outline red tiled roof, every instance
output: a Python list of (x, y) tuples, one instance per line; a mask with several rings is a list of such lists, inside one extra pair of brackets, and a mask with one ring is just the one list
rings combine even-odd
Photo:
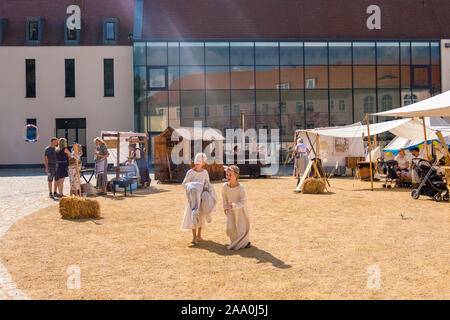
[[(448, 17), (450, 10), (450, 0), (335, 0), (171, 0), (144, 0), (143, 39), (262, 39), (290, 39), (294, 38), (307, 39), (438, 39), (450, 37), (450, 21)], [(366, 21), (369, 16), (366, 12), (367, 8), (373, 4), (380, 6), (382, 23), (381, 30), (367, 30)]]
[(30, 17), (39, 17), (45, 19), (41, 45), (64, 45), (64, 24), (67, 17), (66, 10), (69, 5), (76, 4), (80, 6), (81, 10), (82, 25), (80, 45), (102, 45), (102, 36), (103, 29), (102, 24), (103, 18), (119, 18), (118, 45), (131, 45), (131, 41), (127, 40), (129, 32), (133, 32), (135, 0), (0, 0), (0, 17), (8, 19), (6, 30), (3, 36), (3, 41), (2, 45), (11, 46), (20, 46), (25, 44), (26, 24), (26, 19)]

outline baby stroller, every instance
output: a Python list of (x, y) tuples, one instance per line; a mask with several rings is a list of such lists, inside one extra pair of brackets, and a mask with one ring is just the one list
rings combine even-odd
[[(436, 170), (433, 165), (429, 162), (421, 158), (413, 167), (421, 181), (417, 189), (414, 189), (411, 194), (412, 198), (416, 201), (420, 195), (425, 195), (430, 197), (439, 202), (440, 200), (449, 201), (449, 191), (441, 176), (436, 173)], [(441, 194), (446, 192), (443, 196)]]

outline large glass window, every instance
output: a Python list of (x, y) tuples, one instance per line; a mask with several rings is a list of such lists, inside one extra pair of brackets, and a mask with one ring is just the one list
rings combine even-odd
[(229, 43), (227, 42), (208, 42), (210, 43), (205, 43), (205, 61), (206, 65), (228, 65), (229, 63)]
[(305, 60), (305, 65), (326, 65), (328, 64), (327, 43), (325, 42), (307, 42), (304, 44)]
[(114, 95), (114, 59), (104, 59), (104, 96), (107, 97), (113, 97)]
[(254, 63), (254, 43), (252, 42), (231, 42), (230, 46), (231, 58), (231, 65), (253, 65)]
[(75, 97), (75, 60), (73, 59), (65, 59), (65, 97)]
[(180, 43), (180, 64), (183, 65), (203, 65), (204, 63), (204, 46), (203, 42), (184, 42)]
[(356, 65), (370, 65), (375, 64), (375, 42), (354, 42), (353, 45), (353, 63)]
[[(436, 41), (419, 40), (411, 41), (369, 41), (365, 40), (349, 41), (285, 41), (279, 40), (259, 41), (213, 40), (199, 41), (160, 41), (134, 42), (135, 118), (136, 130), (162, 130), (164, 125), (179, 126), (192, 126), (195, 119), (202, 119), (206, 125), (222, 130), (241, 127), (241, 112), (245, 113), (245, 128), (281, 129), (283, 143), (291, 143), (295, 129), (349, 124), (363, 119), (365, 114), (394, 108), (422, 100), (441, 91), (440, 43)], [(372, 121), (384, 120), (379, 117)]]
[(329, 44), (329, 63), (333, 65), (351, 65), (352, 58), (351, 43), (349, 42), (335, 42)]
[(283, 65), (303, 65), (303, 43), (301, 42), (281, 42), (280, 45), (280, 64)]

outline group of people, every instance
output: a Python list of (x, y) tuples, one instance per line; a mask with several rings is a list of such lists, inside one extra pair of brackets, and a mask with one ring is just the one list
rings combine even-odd
[[(64, 197), (64, 180), (69, 177), (70, 184), (70, 195), (79, 195), (81, 190), (78, 175), (82, 167), (82, 159), (83, 153), (81, 144), (76, 143), (72, 144), (79, 146), (77, 155), (73, 147), (69, 148), (68, 144), (66, 139), (53, 137), (50, 141), (50, 145), (45, 148), (44, 157), (44, 165), (48, 180), (49, 197), (53, 199)], [(104, 141), (99, 136), (92, 141), (95, 143), (95, 157), (94, 161), (95, 165), (96, 187), (98, 190), (97, 195), (106, 195), (108, 180), (107, 174), (109, 151)], [(147, 162), (143, 152), (136, 144), (129, 144), (129, 156), (126, 162), (133, 164), (138, 168), (140, 185), (145, 188), (149, 186), (151, 182)], [(78, 162), (78, 171), (76, 166)]]
[[(203, 241), (202, 232), (206, 225), (212, 221), (210, 213), (215, 210), (216, 195), (213, 187), (210, 182), (208, 171), (204, 168), (206, 157), (204, 154), (197, 154), (194, 160), (194, 167), (188, 171), (183, 182), (186, 192), (188, 200), (180, 229), (191, 230), (193, 236), (192, 243), (195, 245)], [(223, 209), (227, 219), (226, 234), (230, 239), (230, 243), (225, 246), (230, 250), (237, 250), (243, 248), (248, 248), (251, 244), (249, 240), (250, 222), (247, 207), (247, 201), (245, 189), (239, 181), (239, 167), (232, 165), (226, 169), (226, 176), (227, 182), (223, 184), (222, 189)]]
[(80, 189), (79, 181), (77, 178), (77, 169), (76, 165), (78, 161), (78, 170), (81, 169), (81, 158), (83, 154), (81, 145), (77, 144), (77, 155), (74, 149), (69, 150), (66, 138), (59, 139), (53, 136), (50, 141), (50, 145), (45, 149), (44, 156), (44, 164), (47, 175), (49, 193), (49, 197), (53, 199), (64, 197), (63, 191), (64, 189), (64, 182), (67, 177), (69, 177), (70, 185), (70, 195), (75, 195), (79, 193)]
[(393, 168), (394, 171), (402, 182), (414, 182), (414, 173), (413, 166), (421, 159), (420, 154), (420, 150), (417, 146), (411, 149), (411, 154), (409, 157), (406, 153), (404, 149), (399, 149), (398, 154), (395, 158), (395, 162)]

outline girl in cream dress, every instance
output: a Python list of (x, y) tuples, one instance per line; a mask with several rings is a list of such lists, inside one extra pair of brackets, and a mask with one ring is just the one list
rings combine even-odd
[(249, 217), (247, 207), (247, 201), (245, 189), (238, 181), (239, 173), (239, 168), (233, 164), (232, 166), (228, 167), (226, 173), (226, 177), (228, 182), (223, 185), (222, 192), (223, 203), (224, 211), (227, 216), (227, 222), (226, 233), (230, 240), (230, 244), (226, 246), (227, 249), (232, 250), (237, 250), (250, 247), (249, 235), (250, 225)]
[[(189, 200), (184, 213), (184, 214), (181, 226), (181, 229), (188, 230), (192, 230), (193, 238), (192, 243), (195, 244), (203, 240), (201, 236), (202, 228), (206, 227), (207, 219), (205, 214), (200, 210), (198, 210), (199, 214), (198, 221), (198, 225), (195, 221), (197, 220), (193, 216), (193, 211), (189, 204)], [(210, 181), (208, 171), (204, 168), (206, 156), (203, 154), (197, 154), (194, 160), (195, 166), (188, 171), (182, 183), (186, 187), (187, 183), (195, 182), (203, 184), (205, 188), (209, 185)]]

